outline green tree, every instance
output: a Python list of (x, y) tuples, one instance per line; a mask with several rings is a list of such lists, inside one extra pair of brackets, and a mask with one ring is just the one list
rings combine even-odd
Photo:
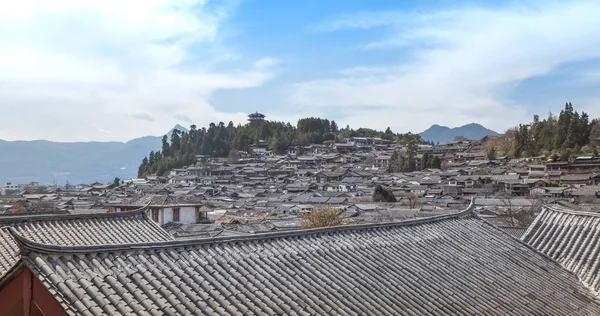
[(170, 154), (170, 145), (168, 141), (168, 139), (166, 135), (164, 135), (162, 139), (162, 147), (161, 152), (162, 150), (163, 157), (168, 157)]
[(417, 143), (414, 139), (410, 139), (407, 143), (406, 152), (406, 158), (404, 166), (403, 171), (408, 172), (410, 172), (415, 171), (416, 167), (416, 161), (415, 163), (418, 147)]
[(117, 177), (113, 180), (113, 184), (116, 186), (119, 186), (121, 182), (121, 179)]
[(393, 193), (392, 194), (391, 190), (385, 188), (380, 185), (378, 185), (375, 189), (373, 195), (373, 202), (397, 202), (397, 200)]
[(486, 150), (486, 158), (489, 160), (495, 160), (497, 157), (497, 153), (496, 149), (494, 145), (490, 145)]

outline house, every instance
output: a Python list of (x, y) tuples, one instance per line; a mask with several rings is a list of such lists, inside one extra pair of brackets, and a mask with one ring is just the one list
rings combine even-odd
[(0, 314), (67, 315), (114, 315), (137, 314), (188, 315), (192, 314), (221, 315), (243, 314), (266, 315), (347, 315), (355, 314), (462, 315), (600, 315), (600, 304), (589, 289), (553, 261), (473, 215), (470, 209), (458, 214), (394, 223), (331, 227), (308, 230), (275, 232), (261, 235), (245, 234), (228, 237), (96, 246), (92, 247), (62, 246), (35, 243), (15, 231), (11, 231), (22, 254), (17, 268), (12, 271), (13, 277), (0, 285)]
[(375, 162), (374, 167), (384, 169), (389, 167), (391, 156), (387, 155), (383, 155), (375, 157)]
[(568, 174), (566, 175), (562, 175), (560, 179), (560, 182), (565, 186), (579, 187), (584, 186), (590, 183), (590, 179), (592, 175), (588, 174)]
[[(67, 246), (90, 246), (104, 244), (110, 244), (173, 240), (173, 237), (149, 219), (145, 212), (145, 207), (133, 211), (117, 213), (78, 214), (40, 215), (0, 215), (0, 227), (10, 227), (33, 242)], [(16, 266), (19, 260), (19, 249), (17, 243), (6, 230), (0, 230), (0, 283)], [(0, 315), (6, 315), (2, 312), (0, 306)]]
[(268, 144), (263, 140), (259, 140), (258, 143), (254, 144), (250, 146), (250, 151), (254, 154), (264, 154), (268, 152)]
[(12, 182), (7, 182), (5, 186), (0, 189), (0, 195), (12, 195), (17, 194), (21, 191), (19, 185), (15, 184), (10, 183)]
[(125, 203), (114, 204), (110, 206), (117, 211), (125, 211), (141, 207), (147, 207), (146, 211), (151, 219), (160, 225), (163, 225), (171, 222), (189, 224), (199, 223), (207, 221), (207, 213), (201, 210), (203, 205), (200, 199), (186, 196), (170, 195), (144, 195), (133, 201)]
[(320, 186), (320, 187), (322, 191), (333, 192), (349, 192), (356, 191), (356, 184), (344, 183), (326, 183)]
[(187, 175), (187, 170), (185, 169), (173, 169), (169, 171), (169, 176), (180, 176)]
[(333, 149), (337, 151), (338, 153), (343, 154), (354, 152), (359, 148), (352, 143), (336, 143), (333, 145)]
[(542, 164), (530, 164), (529, 166), (528, 164), (528, 169), (529, 173), (536, 172), (546, 172), (546, 166)]
[(297, 156), (299, 152), (298, 149), (298, 147), (293, 146), (289, 146), (287, 150), (287, 154), (291, 156)]

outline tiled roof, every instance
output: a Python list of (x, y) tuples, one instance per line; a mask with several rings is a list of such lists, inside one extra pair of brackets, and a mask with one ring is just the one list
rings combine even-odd
[(600, 294), (600, 214), (575, 211), (556, 207), (545, 206), (544, 208), (520, 239), (558, 262), (566, 269), (576, 274), (582, 282), (596, 294)]
[[(171, 236), (145, 215), (145, 209), (127, 212), (75, 215), (46, 215), (0, 216), (0, 227), (12, 227), (20, 235), (29, 240), (40, 243), (67, 246), (77, 246), (150, 242), (173, 240)], [(0, 279), (13, 267), (18, 260), (18, 248), (14, 240), (5, 230), (0, 229)]]
[(142, 207), (148, 205), (151, 207), (158, 207), (181, 206), (188, 205), (195, 206), (202, 205), (202, 199), (197, 197), (192, 196), (170, 195), (144, 195), (130, 202), (128, 205)]
[(37, 244), (15, 235), (24, 251), (22, 259), (70, 315), (112, 315), (135, 314), (162, 315), (228, 315), (235, 314), (266, 315), (328, 315), (389, 314), (408, 315), (600, 315), (600, 305), (576, 277), (551, 260), (474, 216), (468, 211), (456, 215), (394, 223), (331, 227), (320, 229), (273, 233), (246, 237), (233, 237), (127, 245), (79, 247), (60, 247)]

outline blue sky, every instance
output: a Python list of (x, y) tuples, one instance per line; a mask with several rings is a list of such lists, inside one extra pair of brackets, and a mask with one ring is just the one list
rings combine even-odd
[(600, 1), (482, 1), (244, 0), (137, 0), (119, 1), (34, 0), (7, 4), (0, 13), (0, 74), (0, 139), (47, 139), (60, 141), (125, 140), (146, 135), (160, 135), (176, 124), (204, 126), (211, 122), (244, 122), (246, 113), (260, 111), (272, 119), (294, 122), (301, 117), (320, 116), (336, 120), (341, 125), (419, 132), (434, 124), (456, 126), (476, 122), (501, 132), (538, 114), (558, 113), (566, 101), (596, 117), (600, 116), (600, 97), (596, 88), (600, 80), (600, 37), (597, 18), (600, 14)]

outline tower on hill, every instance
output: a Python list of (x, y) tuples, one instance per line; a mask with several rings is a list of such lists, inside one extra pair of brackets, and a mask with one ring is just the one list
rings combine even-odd
[(265, 116), (266, 115), (256, 112), (248, 115), (248, 120), (250, 123), (261, 122), (265, 120)]

